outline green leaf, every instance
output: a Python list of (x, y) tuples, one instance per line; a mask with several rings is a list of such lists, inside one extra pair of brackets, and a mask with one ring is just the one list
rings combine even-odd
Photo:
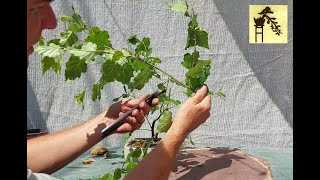
[(93, 27), (88, 30), (90, 35), (95, 35), (96, 33), (101, 32), (100, 28), (98, 27)]
[(186, 80), (187, 83), (186, 83), (190, 88), (190, 90), (193, 90), (187, 93), (192, 93), (190, 95), (194, 92), (196, 92), (203, 84), (198, 80), (201, 78), (195, 78), (187, 77)]
[(190, 28), (194, 30), (196, 30), (199, 26), (197, 19), (198, 14), (197, 16), (197, 14), (193, 14), (191, 18), (191, 20), (188, 24), (188, 28)]
[(172, 3), (168, 4), (170, 9), (184, 14), (187, 12), (187, 7), (186, 3), (180, 2), (176, 2), (178, 3)]
[(168, 105), (172, 104), (176, 106), (182, 103), (178, 100), (171, 99), (170, 97), (164, 94), (160, 94), (162, 95), (158, 96), (160, 102), (162, 102), (166, 105)]
[(184, 75), (187, 77), (195, 78), (199, 78), (203, 71), (203, 68), (208, 65), (210, 65), (211, 61), (209, 60), (198, 60), (196, 65), (193, 68), (189, 69), (189, 71)]
[(161, 60), (159, 58), (155, 57), (150, 57), (147, 59), (147, 63), (148, 62), (154, 65), (158, 63), (161, 63)]
[(200, 46), (198, 47), (203, 47), (209, 49), (208, 40), (208, 34), (205, 29), (200, 28), (200, 29), (196, 31), (196, 45)]
[(205, 65), (204, 67), (203, 65), (202, 71), (201, 75), (200, 73), (199, 81), (201, 85), (202, 86), (205, 82), (207, 79), (207, 78), (210, 74), (210, 70), (211, 66), (209, 65)]
[(76, 13), (74, 8), (72, 5), (72, 9), (73, 13), (71, 17), (71, 24), (68, 29), (69, 30), (73, 32), (80, 32), (86, 29), (86, 24), (82, 19), (80, 15)]
[(124, 134), (123, 135), (123, 140), (126, 141), (131, 137), (132, 133), (133, 132), (129, 132)]
[(137, 71), (145, 69), (145, 68), (149, 66), (145, 63), (138, 60), (134, 59), (132, 63), (133, 68)]
[(189, 136), (189, 142), (190, 144), (195, 145), (193, 141), (192, 140), (191, 136)]
[(130, 51), (126, 49), (122, 49), (121, 51), (124, 57), (127, 57), (132, 55)]
[(35, 50), (35, 52), (42, 55), (43, 56), (51, 57), (54, 58), (60, 55), (64, 52), (59, 45), (58, 45), (51, 43), (47, 46), (38, 46)]
[(134, 89), (134, 83), (133, 82), (129, 82), (128, 84), (127, 82), (128, 90), (129, 88), (132, 92)]
[(172, 122), (171, 119), (172, 121), (172, 112), (168, 111), (164, 111), (161, 116), (158, 123), (157, 128), (157, 133), (167, 132), (171, 126)]
[(128, 42), (134, 45), (140, 42), (140, 41), (137, 37), (136, 35), (131, 35), (133, 36), (129, 37)]
[(193, 52), (192, 54), (188, 53), (184, 54), (184, 57), (182, 62), (181, 63), (183, 66), (189, 69), (193, 67), (194, 67), (194, 66), (197, 62), (199, 58), (199, 52), (197, 51)]
[(99, 82), (95, 83), (92, 88), (92, 94), (91, 98), (94, 102), (95, 101), (98, 99), (100, 100), (101, 96), (101, 91), (106, 83), (105, 83), (103, 79), (101, 78)]
[(85, 96), (86, 93), (85, 90), (81, 92), (79, 92), (76, 94), (75, 95), (76, 102), (82, 107), (83, 110), (84, 108), (84, 103), (83, 103)]
[(129, 153), (128, 154), (126, 160), (126, 162), (130, 162), (135, 161), (135, 162), (140, 161), (137, 159), (141, 156), (142, 152), (142, 149), (139, 147), (138, 147)]
[(61, 67), (62, 57), (60, 54), (57, 58), (58, 62), (57, 60), (56, 65), (53, 69), (56, 73), (60, 73), (61, 71)]
[(121, 65), (124, 65), (127, 61), (128, 63), (128, 59), (125, 57), (121, 57), (118, 61), (117, 59), (117, 63)]
[[(113, 56), (113, 54), (106, 54), (106, 53), (101, 56), (106, 60), (112, 60)], [(113, 51), (112, 53), (114, 53)]]
[(169, 99), (168, 95), (167, 97), (165, 93), (162, 94), (161, 93), (158, 97), (159, 101), (162, 102), (163, 102)]
[(163, 83), (159, 83), (157, 86), (157, 87), (159, 90), (163, 90), (167, 89)]
[(64, 22), (70, 22), (72, 18), (69, 16), (62, 15), (60, 18), (61, 21)]
[(136, 148), (135, 150), (131, 152), (131, 154), (132, 152), (131, 157), (139, 158), (140, 157), (142, 153), (142, 149), (140, 148)]
[(119, 180), (121, 177), (121, 169), (117, 168), (114, 170), (113, 180), (114, 179), (115, 180)]
[(93, 91), (92, 96), (92, 100), (95, 101), (98, 99), (99, 101), (101, 98), (101, 90), (102, 88), (100, 87), (103, 87), (102, 84), (101, 85), (99, 81), (98, 83), (94, 84), (92, 90)]
[(137, 46), (135, 50), (135, 52), (137, 56), (141, 55), (145, 57), (148, 57), (152, 52), (152, 48), (148, 47), (150, 46), (150, 39), (145, 37), (142, 40)]
[(124, 84), (126, 84), (130, 82), (132, 77), (134, 76), (133, 71), (134, 73), (134, 68), (132, 66), (130, 62), (125, 63), (122, 67), (122, 70), (120, 71), (119, 72), (116, 78), (117, 80), (118, 81)]
[(181, 101), (177, 100), (170, 99), (170, 101), (169, 102), (174, 105), (177, 106), (181, 104)]
[(188, 32), (187, 43), (185, 49), (196, 46), (203, 47), (209, 49), (208, 42), (208, 34), (205, 29), (198, 26), (197, 17), (197, 15), (193, 14), (191, 20), (188, 25)]
[(128, 163), (126, 168), (128, 173), (132, 171), (138, 164), (139, 163), (134, 162), (130, 162)]
[(43, 74), (48, 70), (51, 68), (57, 73), (58, 72), (61, 70), (60, 64), (59, 62), (55, 62), (54, 58), (45, 56), (45, 58), (44, 56), (41, 60), (42, 68), (42, 72)]
[(149, 139), (147, 142), (145, 147), (143, 147), (143, 157), (144, 157), (148, 154), (148, 150), (150, 147), (153, 141), (152, 139)]
[(87, 63), (92, 60), (93, 60), (95, 55), (96, 55), (95, 52), (97, 49), (97, 45), (91, 42), (88, 42), (84, 44), (81, 47), (81, 49), (74, 49), (70, 50), (70, 54), (71, 53), (76, 56), (77, 56), (81, 59), (85, 60)]
[(102, 77), (105, 83), (112, 82), (116, 79), (119, 74), (120, 73), (122, 72), (122, 68), (121, 67), (118, 63), (111, 61), (107, 61), (109, 60), (105, 61), (102, 65)]
[(45, 45), (44, 40), (44, 39), (41, 35), (39, 39), (39, 44), (40, 46), (44, 46)]
[(101, 179), (102, 180), (113, 180), (113, 176), (109, 173), (105, 174)]
[(187, 88), (187, 92), (185, 94), (189, 97), (195, 92), (193, 91), (189, 88)]
[(148, 66), (140, 72), (134, 79), (134, 88), (140, 90), (144, 87), (145, 83), (146, 83), (151, 79), (153, 74), (154, 74), (153, 69), (149, 66)]
[(188, 29), (188, 35), (187, 44), (185, 49), (190, 48), (188, 47), (193, 47), (197, 45), (197, 46), (202, 47), (209, 49), (208, 42), (208, 34), (204, 29), (200, 29), (200, 28), (196, 30), (195, 31), (191, 29)]
[(120, 51), (115, 51), (113, 55), (112, 61), (117, 61), (121, 58), (123, 57), (123, 53)]
[(87, 65), (85, 61), (85, 59), (80, 59), (79, 57), (71, 55), (68, 62), (66, 63), (65, 76), (66, 80), (71, 79), (69, 80), (73, 80), (80, 77), (81, 75), (81, 73), (85, 73), (87, 70)]
[(47, 43), (47, 44), (51, 44), (52, 43), (56, 45), (60, 46), (60, 42), (59, 44), (60, 40), (61, 39), (51, 39), (53, 40), (49, 40)]
[[(211, 69), (210, 62), (208, 62), (212, 60), (202, 61), (204, 60), (199, 60), (196, 65), (196, 66), (190, 69), (186, 74), (186, 84), (194, 91), (195, 91), (202, 87), (210, 73), (210, 67)], [(188, 97), (189, 96), (193, 93), (190, 92), (187, 92)]]
[(83, 31), (82, 30), (82, 29), (77, 27), (74, 23), (72, 23), (67, 30), (69, 30), (76, 33), (79, 32)]
[[(186, 84), (194, 91), (195, 91), (202, 87), (210, 74), (210, 68), (211, 68), (210, 64), (211, 60), (205, 60), (207, 61), (199, 60), (196, 65), (196, 66), (190, 69), (186, 74)], [(188, 97), (189, 96), (193, 93), (190, 92), (187, 92)]]
[(85, 41), (87, 42), (91, 42), (97, 45), (97, 50), (103, 50), (107, 48), (108, 47), (112, 47), (112, 45), (109, 39), (109, 35), (108, 31), (98, 31), (95, 27), (94, 31), (92, 28), (91, 35), (86, 38)]
[(59, 44), (63, 47), (70, 47), (78, 41), (78, 37), (71, 31), (64, 31), (66, 32), (61, 32), (61, 38), (59, 42)]

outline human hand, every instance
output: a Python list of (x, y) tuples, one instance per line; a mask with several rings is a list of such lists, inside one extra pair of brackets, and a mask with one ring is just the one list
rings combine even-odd
[[(139, 128), (140, 128), (144, 121), (144, 115), (148, 114), (150, 110), (150, 106), (145, 102), (145, 99), (150, 95), (146, 94), (137, 99), (123, 99), (123, 100), (111, 105), (108, 110), (105, 117), (107, 117), (107, 124), (110, 124), (126, 112), (136, 105), (139, 104), (139, 109), (135, 109), (132, 113), (124, 122), (120, 127), (118, 127), (114, 133), (124, 133), (133, 131)], [(159, 103), (159, 99), (155, 97), (152, 101), (152, 107), (157, 105)]]
[(210, 115), (211, 103), (211, 98), (209, 94), (208, 96), (208, 88), (204, 85), (202, 88), (198, 90), (194, 96), (189, 98), (185, 103), (181, 105), (177, 112), (172, 125), (170, 129), (172, 129), (177, 132), (184, 136), (186, 136), (200, 125), (206, 121)]

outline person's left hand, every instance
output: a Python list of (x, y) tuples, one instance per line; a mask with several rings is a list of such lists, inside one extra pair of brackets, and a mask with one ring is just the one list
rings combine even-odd
[[(112, 123), (112, 122), (136, 105), (139, 104), (140, 109), (135, 109), (132, 113), (124, 122), (121, 126), (117, 128), (117, 130), (113, 133), (124, 133), (133, 131), (139, 128), (140, 128), (144, 121), (144, 115), (148, 114), (150, 110), (150, 106), (144, 101), (148, 96), (148, 94), (142, 96), (138, 99), (122, 99), (124, 100), (118, 102), (111, 105), (107, 111), (106, 116), (104, 116), (108, 118), (107, 123), (108, 124)], [(152, 101), (152, 107), (157, 105), (159, 103), (159, 99), (155, 97)]]

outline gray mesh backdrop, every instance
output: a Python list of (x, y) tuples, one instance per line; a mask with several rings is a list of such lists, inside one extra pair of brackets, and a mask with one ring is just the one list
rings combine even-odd
[[(292, 81), (293, 67), (293, 33), (292, 28), (293, 20), (292, 1), (287, 0), (279, 1), (265, 0), (261, 1), (237, 0), (217, 0), (209, 1), (194, 1), (194, 9), (199, 14), (198, 18), (199, 24), (209, 32), (209, 50), (200, 51), (202, 59), (216, 56), (212, 61), (211, 74), (206, 82), (213, 91), (222, 90), (227, 96), (225, 101), (216, 96), (212, 98), (212, 115), (207, 122), (191, 133), (192, 138), (196, 145), (201, 146), (222, 147), (292, 148), (293, 142)], [(175, 76), (182, 79), (186, 71), (179, 66), (183, 56), (187, 33), (187, 19), (182, 15), (169, 10), (166, 4), (174, 1), (142, 0), (120, 0), (114, 1), (90, 0), (69, 1), (56, 1), (52, 3), (53, 9), (57, 17), (71, 14), (71, 4), (90, 26), (98, 26), (109, 31), (111, 42), (115, 48), (130, 48), (126, 42), (129, 36), (135, 34), (139, 37), (150, 36), (153, 55), (161, 58), (163, 62), (161, 67)], [(28, 106), (27, 110), (28, 118), (28, 128), (39, 128), (53, 132), (74, 126), (87, 120), (103, 111), (111, 104), (113, 98), (122, 94), (122, 86), (118, 83), (109, 84), (103, 89), (101, 101), (92, 102), (89, 98), (85, 100), (85, 108), (83, 112), (77, 105), (73, 97), (75, 93), (89, 87), (100, 78), (100, 69), (92, 63), (88, 67), (88, 73), (78, 80), (71, 82), (64, 82), (64, 73), (60, 76), (50, 71), (42, 75), (41, 69), (40, 56), (34, 54), (30, 58), (30, 64), (28, 70)], [(288, 4), (288, 44), (248, 44), (248, 28), (249, 4)], [(99, 145), (112, 146), (122, 146), (124, 143), (120, 135), (114, 135), (103, 140)], [(42, 36), (46, 39), (51, 39), (67, 27), (62, 23), (58, 23), (57, 29), (44, 31)], [(153, 92), (156, 87), (156, 83), (151, 83), (140, 92), (136, 92), (137, 96)], [(135, 131), (135, 136), (140, 137), (151, 134), (146, 131)], [(175, 97), (183, 101), (187, 98), (180, 93), (176, 93)], [(146, 122), (142, 128), (147, 128)]]

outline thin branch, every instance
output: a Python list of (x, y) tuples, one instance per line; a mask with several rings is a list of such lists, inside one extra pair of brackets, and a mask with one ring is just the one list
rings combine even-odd
[[(171, 75), (164, 71), (158, 67), (145, 61), (138, 57), (132, 56), (125, 56), (127, 57), (131, 57), (136, 59), (156, 69), (169, 77), (173, 80), (178, 84), (179, 84), (184, 87), (187, 88), (191, 89), (193, 91), (190, 87), (177, 79)], [(96, 50), (94, 51), (78, 49), (68, 48), (66, 48), (61, 47), (58, 49), (67, 50), (81, 51), (86, 52), (94, 52), (99, 53), (112, 54), (111, 52), (104, 50)]]
[(169, 77), (173, 80), (178, 84), (182, 85), (183, 87), (191, 89), (192, 88), (178, 80), (174, 77), (161, 69), (154, 65), (144, 61), (142, 59), (138, 58), (137, 58), (138, 60), (150, 66), (151, 66), (161, 72)]
[(155, 132), (154, 127), (155, 129), (155, 122), (158, 121), (162, 114), (161, 112), (160, 114), (154, 121), (153, 119), (152, 125), (152, 129), (151, 127), (152, 131), (152, 138), (154, 138), (155, 134), (154, 130)]

